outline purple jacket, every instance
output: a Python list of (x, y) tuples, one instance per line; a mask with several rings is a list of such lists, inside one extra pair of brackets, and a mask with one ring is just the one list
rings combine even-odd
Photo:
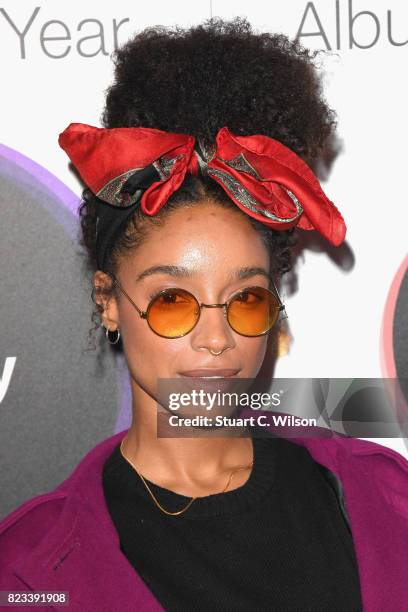
[[(78, 612), (157, 611), (163, 608), (120, 550), (118, 535), (105, 504), (102, 483), (102, 470), (104, 462), (128, 430), (124, 430), (102, 441), (89, 451), (69, 476), (53, 491), (39, 495), (25, 502), (0, 522), (0, 590), (35, 591), (69, 591), (70, 607), (45, 608)], [(378, 444), (354, 438), (336, 437), (319, 439), (314, 437), (291, 438), (290, 441), (304, 446), (316, 461), (329, 469), (340, 479), (343, 489), (357, 557), (364, 610), (368, 612), (406, 612), (408, 608), (408, 461), (397, 452)], [(35, 610), (44, 610), (44, 607), (31, 607)]]

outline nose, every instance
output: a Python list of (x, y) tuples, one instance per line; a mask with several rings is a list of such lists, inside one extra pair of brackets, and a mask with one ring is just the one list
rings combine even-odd
[(199, 320), (193, 331), (192, 338), (192, 346), (197, 350), (204, 348), (215, 352), (224, 351), (235, 346), (235, 342), (233, 334), (228, 322), (226, 308), (223, 304), (207, 304), (201, 303), (200, 316)]

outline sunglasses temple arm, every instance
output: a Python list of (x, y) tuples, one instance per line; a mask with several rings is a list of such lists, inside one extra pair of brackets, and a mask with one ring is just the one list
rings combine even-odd
[(280, 305), (280, 309), (281, 311), (284, 307), (284, 305), (279, 292), (272, 276), (270, 276), (270, 282), (279, 299)]
[(138, 312), (141, 318), (147, 319), (147, 312), (141, 310), (135, 303), (132, 299), (122, 287), (116, 278), (113, 274), (111, 274), (114, 284), (116, 284), (120, 290), (135, 308)]
[(284, 314), (284, 318), (287, 320), (288, 316), (285, 305), (275, 284), (273, 277), (271, 275), (270, 280), (272, 286), (275, 291), (280, 303), (279, 308), (279, 312), (281, 312)]

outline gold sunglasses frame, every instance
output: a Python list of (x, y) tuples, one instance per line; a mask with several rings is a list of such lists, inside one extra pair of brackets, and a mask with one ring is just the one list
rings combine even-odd
[[(171, 287), (164, 289), (156, 294), (149, 303), (145, 312), (139, 308), (121, 285), (116, 277), (113, 273), (108, 273), (111, 277), (114, 283), (131, 303), (137, 311), (141, 318), (145, 319), (151, 330), (160, 337), (168, 339), (174, 339), (186, 336), (193, 330), (200, 320), (202, 309), (203, 307), (210, 308), (224, 308), (224, 315), (227, 319), (228, 324), (233, 331), (245, 337), (258, 337), (267, 334), (277, 322), (279, 315), (276, 320), (269, 329), (258, 334), (252, 335), (243, 334), (235, 330), (228, 319), (228, 307), (232, 300), (238, 295), (244, 291), (251, 289), (261, 289), (268, 292), (278, 299), (278, 313), (284, 310), (287, 318), (286, 310), (277, 290), (272, 281), (275, 291), (273, 291), (267, 288), (255, 285), (249, 286), (239, 290), (225, 303), (220, 303), (210, 304), (200, 303), (196, 297), (191, 292), (179, 287)], [(148, 318), (149, 311), (152, 305), (159, 296), (172, 290), (184, 291), (193, 297), (199, 308), (199, 314), (195, 323), (191, 329), (185, 333), (175, 336), (167, 336), (160, 334), (154, 329), (150, 325)]]

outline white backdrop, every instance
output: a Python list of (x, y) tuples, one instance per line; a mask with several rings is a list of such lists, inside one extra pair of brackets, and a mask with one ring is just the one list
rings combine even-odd
[[(407, 211), (405, 185), (407, 170), (406, 144), (408, 139), (407, 115), (408, 95), (406, 80), (408, 41), (408, 4), (402, 0), (275, 0), (227, 1), (221, 0), (188, 2), (183, 0), (139, 2), (124, 0), (108, 3), (92, 0), (83, 3), (21, 0), (17, 2), (0, 1), (0, 50), (2, 62), (1, 139), (4, 144), (43, 166), (79, 196), (81, 187), (68, 168), (67, 158), (57, 144), (57, 136), (71, 121), (99, 125), (105, 90), (112, 78), (112, 66), (109, 56), (115, 45), (123, 43), (132, 33), (150, 25), (188, 25), (198, 23), (212, 15), (229, 18), (239, 15), (246, 16), (257, 29), (285, 33), (312, 48), (331, 49), (330, 56), (321, 56), (326, 98), (339, 115), (338, 135), (343, 146), (323, 187), (342, 213), (348, 226), (346, 256), (342, 268), (325, 253), (307, 251), (298, 268), (298, 291), (286, 298), (292, 336), (291, 351), (276, 364), (276, 377), (379, 377), (392, 375), (385, 366), (383, 340), (392, 319), (383, 318), (394, 277), (406, 269), (407, 243)], [(408, 456), (403, 439), (375, 439)]]

